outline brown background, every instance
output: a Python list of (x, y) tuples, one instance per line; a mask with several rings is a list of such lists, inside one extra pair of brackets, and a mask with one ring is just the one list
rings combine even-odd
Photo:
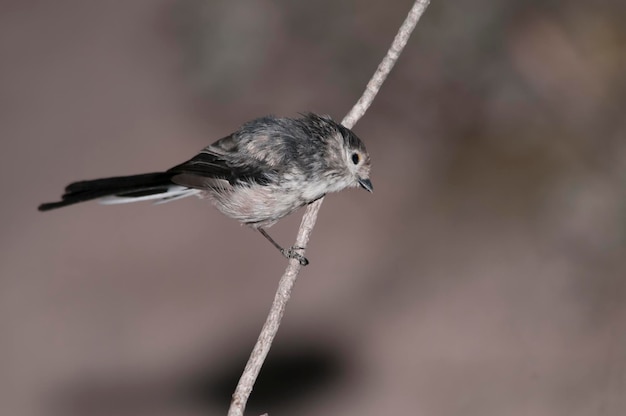
[[(281, 331), (254, 395), (250, 413), (317, 415), (623, 415), (626, 411), (626, 117), (625, 3), (621, 1), (434, 1), (370, 111), (354, 128), (372, 154), (375, 194), (354, 190), (327, 197), (307, 254), (312, 264), (301, 273)], [(0, 413), (8, 415), (224, 415), (232, 388), (263, 321), (285, 262), (263, 238), (195, 198), (158, 206), (145, 204), (105, 207), (92, 203), (43, 214), (36, 211), (37, 204), (56, 199), (69, 181), (165, 169), (184, 160), (249, 119), (270, 113), (285, 115), (311, 110), (342, 118), (360, 94), (412, 3), (323, 0), (318, 2), (260, 1), (3, 1), (0, 5), (0, 145), (2, 192), (0, 232)], [(287, 245), (294, 239), (299, 213), (271, 229), (276, 238)]]

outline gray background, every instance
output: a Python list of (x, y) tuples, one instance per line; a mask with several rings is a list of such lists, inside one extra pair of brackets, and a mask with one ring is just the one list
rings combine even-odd
[[(270, 359), (262, 374), (249, 413), (316, 415), (622, 415), (626, 410), (626, 234), (625, 3), (620, 1), (433, 1), (406, 50), (369, 112), (354, 128), (372, 154), (375, 194), (354, 190), (327, 197), (307, 253), (312, 264), (302, 271)], [(191, 415), (224, 414), (233, 387), (263, 321), (286, 261), (259, 235), (220, 214), (205, 201), (192, 199), (156, 206), (141, 204), (106, 207), (91, 203), (43, 214), (36, 211), (38, 203), (55, 200), (70, 181), (161, 170), (182, 162), (209, 143), (224, 136), (246, 120), (269, 113), (292, 116), (310, 110), (342, 118), (361, 93), (412, 2), (290, 1), (4, 1), (0, 5), (0, 173), (2, 194), (0, 230), (0, 412), (9, 415)], [(273, 227), (272, 234), (286, 246), (294, 239), (299, 213)]]

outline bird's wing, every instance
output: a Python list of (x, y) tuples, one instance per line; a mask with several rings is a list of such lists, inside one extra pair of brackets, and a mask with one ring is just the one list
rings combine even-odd
[(176, 184), (192, 188), (201, 189), (213, 187), (223, 187), (227, 182), (230, 186), (255, 184), (266, 185), (272, 181), (274, 170), (261, 161), (251, 158), (245, 158), (238, 154), (236, 148), (231, 150), (229, 154), (215, 144), (205, 149), (191, 159), (170, 169), (168, 173), (174, 174), (171, 180)]

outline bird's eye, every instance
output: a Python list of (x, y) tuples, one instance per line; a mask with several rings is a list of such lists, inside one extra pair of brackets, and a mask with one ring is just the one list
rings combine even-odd
[(360, 157), (358, 153), (354, 153), (351, 155), (351, 159), (353, 163), (353, 164), (357, 165), (359, 163), (360, 159)]

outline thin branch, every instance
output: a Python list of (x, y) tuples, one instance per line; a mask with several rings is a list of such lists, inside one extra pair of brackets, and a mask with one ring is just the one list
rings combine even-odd
[[(287, 303), (301, 267), (299, 260), (291, 259), (286, 270), (281, 279), (268, 316), (233, 395), (231, 405), (228, 412), (228, 416), (243, 416), (245, 407), (255, 382), (277, 332)], [(394, 39), (393, 43), (371, 79), (368, 83), (363, 94), (347, 115), (342, 119), (342, 124), (351, 129), (370, 106), (392, 68), (399, 57), (419, 19), (429, 4), (430, 0), (416, 0)], [(295, 246), (306, 248), (324, 198), (322, 198), (308, 205), (302, 220), (298, 233)]]

